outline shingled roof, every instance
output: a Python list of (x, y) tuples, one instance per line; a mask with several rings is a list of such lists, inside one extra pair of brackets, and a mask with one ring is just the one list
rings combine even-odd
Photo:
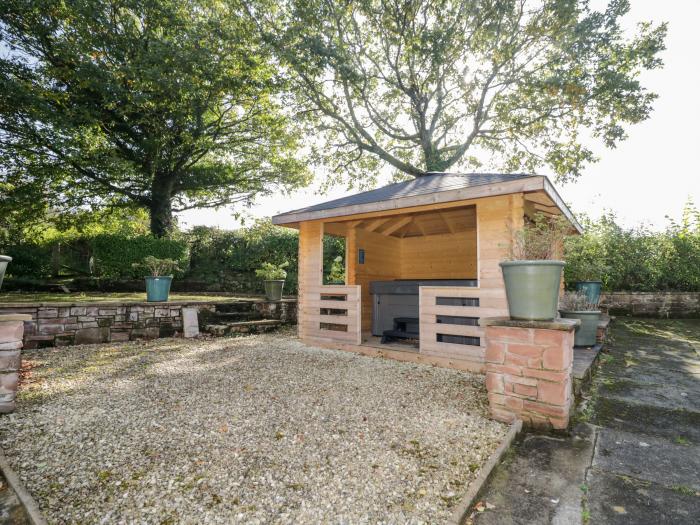
[(277, 215), (272, 218), (274, 224), (289, 224), (301, 221), (343, 216), (352, 214), (409, 207), (425, 204), (462, 200), (487, 196), (542, 190), (547, 193), (577, 229), (581, 229), (570, 211), (563, 202), (546, 176), (529, 174), (469, 173), (430, 173), (416, 178), (318, 204)]

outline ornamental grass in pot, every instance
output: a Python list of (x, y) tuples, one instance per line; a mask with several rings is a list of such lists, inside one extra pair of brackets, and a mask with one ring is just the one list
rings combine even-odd
[(528, 220), (523, 228), (513, 232), (508, 260), (500, 263), (504, 280), (510, 317), (514, 319), (547, 321), (557, 317), (558, 300), (563, 268), (565, 264), (563, 260), (563, 240), (571, 227), (562, 216), (555, 217), (538, 214)]
[(287, 273), (285, 269), (289, 264), (286, 260), (283, 264), (277, 265), (267, 262), (262, 264), (261, 268), (256, 270), (256, 275), (264, 280), (265, 295), (268, 300), (273, 301), (280, 301), (282, 298), (283, 289)]
[(147, 302), (164, 302), (168, 301), (169, 293), (173, 277), (172, 272), (179, 270), (178, 262), (170, 258), (160, 259), (153, 256), (146, 256), (141, 263), (134, 263), (133, 266), (144, 268), (150, 273), (145, 279), (147, 298)]
[(601, 313), (596, 304), (590, 302), (586, 293), (582, 291), (566, 292), (560, 301), (560, 313), (563, 318), (579, 319), (582, 324), (576, 329), (574, 343), (575, 346), (594, 346), (596, 342), (598, 324), (600, 319)]

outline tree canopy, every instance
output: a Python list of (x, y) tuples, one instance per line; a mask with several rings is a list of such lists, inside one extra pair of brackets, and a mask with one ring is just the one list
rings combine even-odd
[(285, 68), (314, 130), (324, 139), (316, 150), (317, 157), (338, 172), (359, 180), (376, 170), (379, 159), (405, 174), (420, 176), (427, 172), (475, 169), (484, 165), (507, 171), (550, 169), (561, 179), (576, 179), (585, 164), (595, 157), (583, 137), (589, 134), (612, 148), (625, 137), (625, 125), (641, 122), (649, 116), (655, 96), (639, 83), (640, 72), (661, 66), (659, 54), (664, 48), (665, 25), (641, 24), (632, 38), (626, 38), (619, 21), (629, 10), (628, 0), (612, 0), (604, 11), (592, 11), (587, 0), (289, 0), (281, 7), (254, 14)]
[(0, 61), (0, 184), (8, 194), (26, 202), (39, 201), (61, 210), (85, 207), (124, 206), (144, 208), (150, 213), (151, 232), (161, 237), (173, 227), (172, 213), (189, 208), (217, 207), (251, 200), (254, 196), (294, 188), (309, 182), (308, 171), (296, 155), (300, 137), (292, 124), (275, 63), (261, 44), (256, 28), (238, 1), (196, 0), (5, 0), (0, 6), (0, 38), (3, 46)]

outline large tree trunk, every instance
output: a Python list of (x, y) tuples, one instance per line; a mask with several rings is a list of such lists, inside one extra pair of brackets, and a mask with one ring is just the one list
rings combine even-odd
[(150, 208), (150, 229), (152, 234), (157, 237), (164, 237), (170, 234), (173, 229), (172, 202), (172, 183), (167, 176), (156, 176), (152, 185)]

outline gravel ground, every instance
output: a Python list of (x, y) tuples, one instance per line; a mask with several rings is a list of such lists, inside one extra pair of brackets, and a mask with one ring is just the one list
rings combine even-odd
[(162, 340), (27, 351), (25, 357), (31, 368), (23, 384), (16, 413), (0, 417), (0, 445), (51, 523), (440, 523), (449, 518), (451, 510), (505, 434), (508, 427), (488, 419), (485, 387), (479, 375), (307, 347), (288, 333), (211, 340)]

